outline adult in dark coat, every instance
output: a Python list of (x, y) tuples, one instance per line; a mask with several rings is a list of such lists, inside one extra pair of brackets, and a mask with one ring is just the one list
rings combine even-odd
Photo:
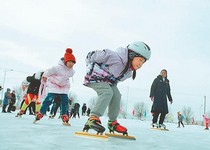
[(75, 103), (74, 106), (74, 114), (73, 116), (75, 119), (77, 114), (79, 119), (80, 117), (79, 112), (80, 104), (79, 103)]
[[(153, 102), (153, 104), (151, 110), (152, 115), (153, 113), (153, 121), (152, 119), (153, 126), (160, 127), (164, 127), (165, 129), (165, 125), (163, 124), (165, 117), (168, 112), (167, 96), (172, 105), (172, 101), (173, 102), (170, 90), (170, 86), (169, 81), (167, 78), (167, 70), (163, 69), (161, 72), (153, 82), (151, 88), (150, 93), (150, 97)], [(158, 121), (159, 125), (158, 126), (157, 121), (160, 114), (159, 123)]]
[(87, 108), (86, 103), (84, 103), (82, 107), (82, 116), (84, 116), (86, 112)]

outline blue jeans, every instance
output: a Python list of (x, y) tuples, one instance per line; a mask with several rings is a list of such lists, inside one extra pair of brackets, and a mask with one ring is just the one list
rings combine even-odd
[(61, 109), (61, 115), (65, 115), (63, 114), (69, 115), (67, 114), (68, 108), (68, 95), (66, 94), (60, 94), (52, 93), (48, 93), (48, 94), (44, 100), (41, 107), (40, 112), (41, 114), (45, 114), (47, 110), (52, 103), (56, 95), (60, 97), (59, 98), (61, 101), (61, 107), (60, 105)]

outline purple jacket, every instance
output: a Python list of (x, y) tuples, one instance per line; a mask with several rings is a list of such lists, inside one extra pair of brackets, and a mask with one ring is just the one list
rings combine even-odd
[(121, 74), (125, 67), (128, 61), (128, 50), (129, 49), (120, 47), (116, 51), (112, 51), (107, 49), (103, 50), (99, 50), (88, 53), (86, 60), (87, 69), (87, 73), (85, 77), (85, 80), (84, 85), (88, 85), (90, 83), (103, 82), (107, 82), (112, 85), (116, 85), (119, 81), (123, 81), (128, 78), (130, 78), (132, 74), (132, 70), (129, 68), (127, 72), (124, 74), (123, 75)]

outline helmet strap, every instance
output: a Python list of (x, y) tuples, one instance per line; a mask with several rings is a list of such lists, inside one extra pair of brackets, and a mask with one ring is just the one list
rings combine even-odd
[(133, 70), (132, 79), (134, 80), (136, 77), (136, 70)]
[(130, 50), (129, 51), (129, 59), (131, 59), (131, 60), (135, 58), (133, 57), (143, 57), (139, 54), (137, 54), (137, 53)]

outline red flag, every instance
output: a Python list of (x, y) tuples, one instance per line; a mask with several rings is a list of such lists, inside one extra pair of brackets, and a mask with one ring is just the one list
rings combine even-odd
[(135, 110), (132, 111), (133, 117), (135, 113)]

